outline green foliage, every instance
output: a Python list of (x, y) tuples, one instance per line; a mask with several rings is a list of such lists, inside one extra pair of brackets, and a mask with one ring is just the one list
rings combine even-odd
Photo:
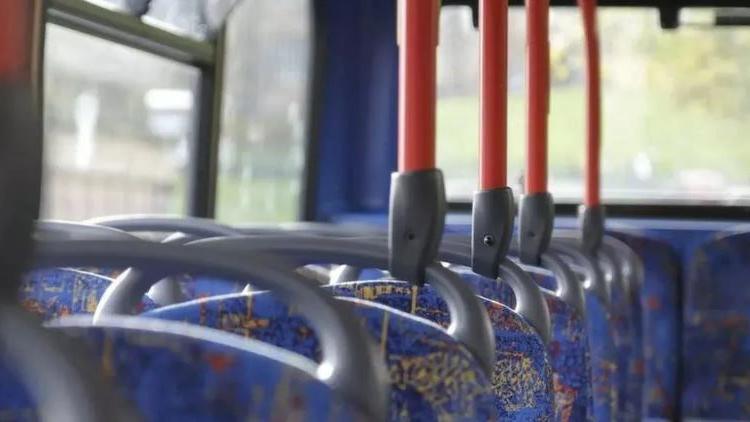
[(676, 102), (703, 112), (723, 117), (737, 117), (746, 116), (750, 110), (750, 92), (747, 88), (750, 84), (750, 54), (750, 31), (717, 29), (713, 30), (702, 30), (685, 28), (676, 33), (653, 34), (645, 33), (642, 42), (643, 53), (649, 57), (648, 74), (650, 85), (659, 88)]
[[(685, 199), (701, 189), (708, 190), (716, 200), (730, 192), (744, 191), (750, 182), (746, 164), (750, 158), (750, 144), (745, 139), (750, 129), (750, 30), (736, 29), (683, 28), (673, 32), (660, 30), (656, 11), (643, 9), (603, 9), (599, 16), (603, 87), (603, 180), (606, 189), (670, 191)], [(580, 20), (577, 11), (555, 9), (551, 16), (551, 44), (552, 88), (549, 121), (550, 180), (553, 186), (580, 190), (582, 176), (585, 136), (584, 66)], [(478, 100), (475, 90), (452, 96), (443, 95), (438, 102), (438, 163), (446, 174), (449, 188), (459, 186), (453, 193), (467, 198), (476, 187), (478, 155)], [(509, 182), (517, 182), (525, 164), (526, 105), (524, 87), (515, 87), (509, 97)], [(512, 81), (523, 81), (523, 39), (511, 37), (510, 77)], [(511, 22), (511, 31), (521, 21), (519, 17)], [(636, 199), (645, 199), (641, 191)]]

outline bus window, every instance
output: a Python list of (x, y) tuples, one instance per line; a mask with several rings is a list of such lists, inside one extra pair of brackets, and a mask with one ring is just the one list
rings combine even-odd
[(197, 69), (51, 24), (47, 27), (45, 57), (45, 130), (43, 204), (42, 215), (46, 218), (79, 220), (104, 215), (126, 213), (186, 213), (188, 146), (192, 142), (194, 93), (200, 76)]
[[(716, 28), (685, 24), (675, 31), (665, 31), (660, 28), (656, 9), (620, 8), (600, 8), (599, 15), (603, 86), (603, 196), (608, 203), (750, 205), (750, 176), (746, 164), (750, 157), (750, 147), (744, 139), (749, 130), (750, 92), (744, 89), (750, 82), (749, 66), (750, 30), (743, 28)], [(476, 186), (476, 171), (478, 128), (478, 49), (465, 47), (478, 44), (478, 34), (472, 23), (469, 8), (451, 7), (443, 10), (439, 54), (438, 160), (445, 173), (449, 199), (453, 201), (469, 201)], [(558, 202), (577, 203), (581, 197), (585, 118), (583, 39), (579, 11), (574, 8), (552, 8), (550, 17), (551, 71), (551, 107), (549, 119), (550, 189)], [(509, 30), (509, 178), (518, 193), (524, 153), (525, 122), (525, 19), (522, 9), (511, 9)], [(683, 21), (702, 18), (700, 10), (685, 9), (682, 16)]]
[(298, 213), (305, 144), (306, 114), (311, 32), (310, 27), (310, 2), (306, 0), (258, 0), (240, 4), (230, 19), (228, 29), (226, 68), (217, 201), (217, 219), (229, 223), (256, 221), (276, 221), (295, 220)]

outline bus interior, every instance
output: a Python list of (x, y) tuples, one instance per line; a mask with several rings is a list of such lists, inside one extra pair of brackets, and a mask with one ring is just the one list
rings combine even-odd
[(750, 133), (750, 5), (744, 0), (36, 0), (1, 0), (0, 13), (0, 280), (0, 421), (373, 421), (750, 421), (750, 292), (741, 285), (750, 272), (750, 144), (742, 140)]

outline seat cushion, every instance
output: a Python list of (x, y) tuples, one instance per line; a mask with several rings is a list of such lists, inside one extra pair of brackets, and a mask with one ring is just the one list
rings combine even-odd
[[(88, 346), (93, 359), (107, 375), (115, 379), (118, 387), (148, 421), (179, 420), (196, 421), (237, 420), (290, 420), (302, 418), (308, 420), (364, 420), (361, 414), (346, 404), (340, 396), (315, 377), (316, 365), (302, 357), (259, 342), (237, 341), (236, 337), (212, 330), (180, 323), (150, 320), (136, 317), (121, 317), (109, 318), (95, 327), (90, 325), (90, 318), (73, 317), (51, 322), (50, 329), (61, 331)], [(12, 380), (4, 378), (0, 383), (3, 392), (20, 386)], [(0, 412), (4, 412), (13, 403), (8, 401), (11, 397), (1, 395), (0, 400)]]
[(745, 281), (750, 271), (750, 233), (738, 233), (729, 235), (718, 235), (701, 245), (694, 254), (687, 276), (685, 288), (683, 339), (683, 376), (682, 417), (713, 419), (750, 420), (750, 327), (750, 296)]
[[(428, 321), (379, 305), (356, 299), (342, 299), (352, 306), (384, 353), (391, 373), (391, 420), (490, 420), (496, 417), (490, 381), (468, 350), (449, 336), (442, 328)], [(279, 346), (315, 360), (320, 361), (319, 342), (306, 320), (268, 292), (255, 292), (248, 294), (235, 294), (197, 300), (161, 308), (142, 314), (149, 317), (189, 322), (219, 329)]]
[[(585, 318), (569, 305), (549, 290), (542, 289), (549, 311), (552, 330), (552, 336), (547, 348), (552, 369), (554, 375), (553, 380), (555, 399), (555, 413), (557, 421), (577, 421), (586, 420), (592, 400), (589, 349)], [(512, 303), (514, 307), (516, 300), (512, 289), (505, 283), (478, 275), (468, 268), (456, 268), (457, 272), (482, 296), (504, 303)], [(552, 287), (556, 284), (552, 275), (543, 271), (533, 271), (533, 278), (542, 284)]]
[[(510, 308), (497, 302), (484, 298), (480, 298), (488, 313), (493, 326), (496, 344), (496, 361), (493, 371), (492, 382), (495, 393), (496, 406), (502, 420), (510, 419), (521, 420), (552, 420), (554, 416), (551, 369), (543, 342), (531, 326)], [(387, 281), (367, 281), (344, 283), (328, 286), (336, 295), (355, 297), (383, 304), (435, 322), (444, 327), (450, 324), (450, 316), (445, 301), (428, 285), (418, 289), (405, 283), (389, 280)]]
[[(24, 308), (46, 320), (68, 315), (81, 314), (93, 314), (103, 294), (112, 283), (113, 279), (100, 275), (73, 269), (59, 268), (32, 271), (23, 278), (20, 290), (20, 302)], [(145, 295), (142, 302), (135, 311), (140, 312), (155, 308), (156, 304)]]

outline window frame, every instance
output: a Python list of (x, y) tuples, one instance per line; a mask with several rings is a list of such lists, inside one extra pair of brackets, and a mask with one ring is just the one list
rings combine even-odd
[(191, 141), (188, 168), (188, 195), (187, 214), (194, 217), (213, 218), (215, 214), (221, 115), (222, 111), (225, 46), (225, 28), (219, 30), (214, 38), (202, 41), (179, 35), (145, 23), (137, 16), (115, 11), (81, 0), (44, 0), (38, 30), (40, 64), (36, 70), (37, 100), (42, 110), (44, 102), (43, 74), (44, 70), (43, 62), (47, 24), (53, 24), (193, 67), (199, 71), (198, 96), (194, 113), (194, 137)]
[[(738, 222), (747, 220), (750, 215), (750, 206), (695, 205), (631, 204), (608, 204), (604, 203), (603, 206), (608, 217), (625, 218), (631, 218), (693, 220), (727, 221)], [(555, 203), (555, 215), (573, 217), (578, 215), (580, 204), (568, 203)], [(462, 214), (470, 214), (472, 210), (472, 203), (465, 201), (453, 201), (448, 203), (448, 212)]]

